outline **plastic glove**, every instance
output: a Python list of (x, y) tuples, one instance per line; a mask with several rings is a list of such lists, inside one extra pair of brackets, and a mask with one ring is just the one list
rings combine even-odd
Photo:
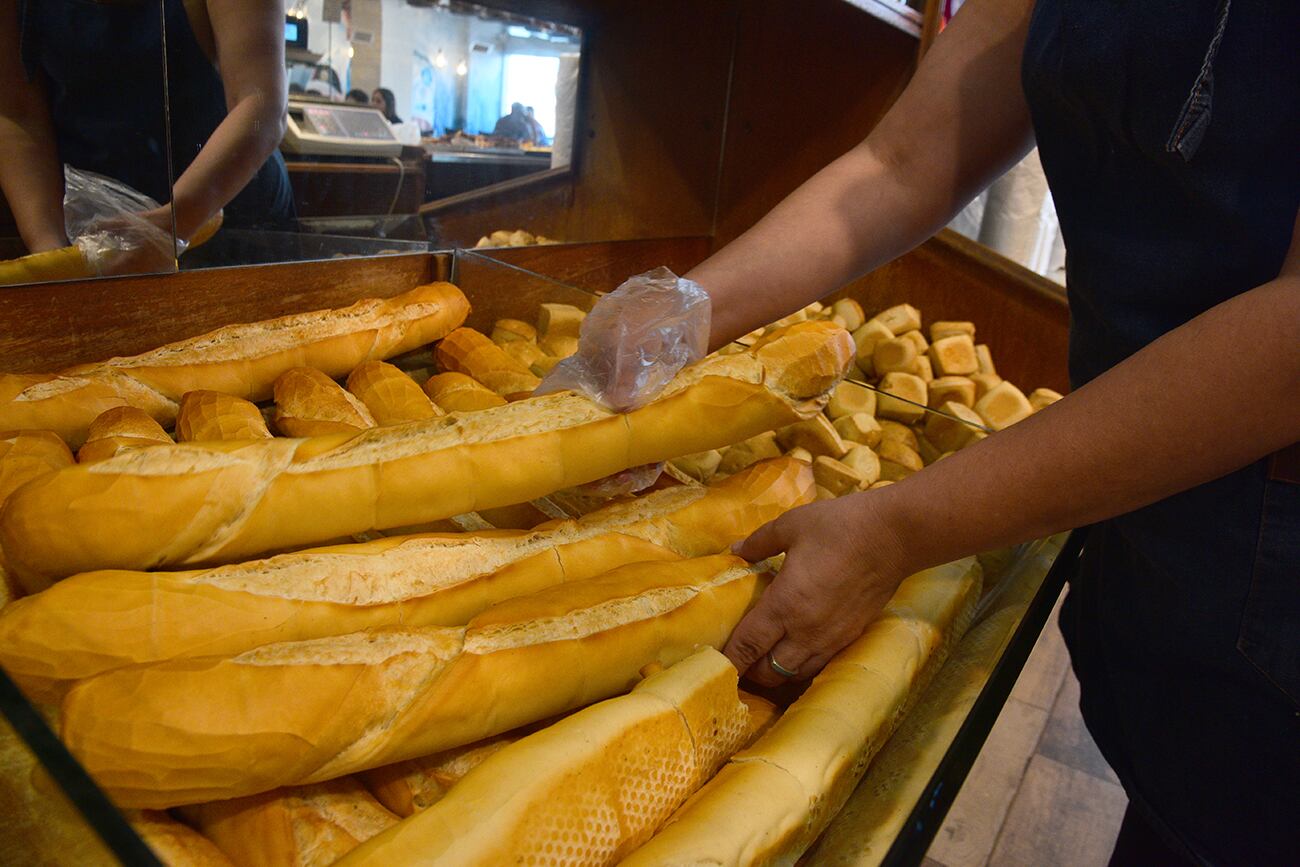
[(151, 198), (111, 178), (65, 165), (65, 187), (64, 212), (67, 234), (84, 258), (89, 269), (95, 275), (166, 272), (176, 270), (176, 257), (180, 250), (171, 233), (169, 214), (164, 228), (162, 216), (169, 212)]
[(697, 284), (661, 267), (628, 279), (618, 289), (600, 299), (581, 325), (578, 352), (560, 362), (543, 380), (535, 394), (543, 394), (567, 390), (578, 392), (615, 411), (625, 412), (651, 402), (682, 368), (706, 355), (712, 311), (708, 294)]

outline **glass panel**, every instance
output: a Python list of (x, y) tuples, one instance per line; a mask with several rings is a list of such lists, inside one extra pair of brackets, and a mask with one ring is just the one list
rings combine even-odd
[[(203, 254), (188, 256), (181, 267), (194, 268), (372, 253), (357, 238), (423, 243), (428, 239), (421, 209), (431, 203), (548, 173), (563, 172), (572, 163), (581, 31), (572, 26), (451, 0), (287, 0), (282, 9), (256, 22), (240, 22), (236, 38), (218, 31), (235, 26), (214, 20), (205, 40), (230, 55), (214, 85), (232, 107), (177, 151), (177, 197), (189, 203), (180, 233), (184, 238), (203, 213), (224, 207), (224, 226)], [(190, 95), (191, 79), (173, 73), (169, 79), (174, 113)], [(178, 29), (177, 41), (205, 43), (202, 28)], [(284, 89), (284, 102), (262, 100), (263, 94)], [(296, 244), (288, 234), (312, 235), (311, 242)], [(284, 134), (275, 140), (264, 132), (282, 125)], [(261, 32), (255, 51), (249, 32)], [(210, 62), (201, 75), (215, 74)]]
[[(175, 118), (168, 119), (163, 33), (165, 19), (184, 15), (181, 3), (153, 0), (107, 3), (40, 2), (22, 0), (0, 7), (0, 161), (0, 286), (126, 274), (161, 273), (175, 270), (169, 156), (176, 133)], [(176, 55), (170, 45), (166, 63)]]

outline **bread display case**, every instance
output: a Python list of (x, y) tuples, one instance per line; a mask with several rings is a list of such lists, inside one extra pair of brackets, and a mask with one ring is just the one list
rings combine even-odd
[[(101, 495), (119, 503), (134, 471), (151, 477), (149, 491), (123, 502), (126, 525), (96, 509), (90, 490), (76, 495), (82, 518), (50, 524), (27, 537), (6, 533), (6, 560), (29, 591), (67, 574), (108, 566), (117, 569), (60, 581), (19, 607), (29, 622), (23, 651), (15, 650), (14, 609), (0, 629), (0, 652), (9, 670), (0, 681), (0, 706), (6, 722), (0, 740), (4, 758), (4, 861), (62, 864), (156, 863), (149, 847), (167, 864), (246, 862), (274, 850), (283, 863), (296, 863), (267, 828), (289, 827), (320, 840), (331, 861), (373, 834), (375, 839), (347, 855), (344, 863), (401, 863), (452, 838), (461, 857), (475, 863), (500, 863), (499, 843), (527, 826), (491, 810), (465, 812), (468, 797), (493, 798), (512, 768), (536, 768), (527, 775), (537, 804), (569, 804), (574, 794), (546, 774), (573, 773), (600, 780), (620, 759), (619, 745), (651, 723), (612, 723), (624, 712), (609, 709), (645, 705), (644, 693), (717, 695), (715, 662), (688, 655), (689, 646), (721, 643), (763, 575), (743, 569), (716, 551), (797, 502), (867, 487), (866, 475), (843, 475), (837, 464), (854, 471), (849, 452), (869, 448), (856, 440), (871, 433), (852, 422), (862, 408), (851, 404), (823, 416), (828, 390), (811, 409), (762, 397), (763, 385), (745, 385), (745, 402), (727, 404), (722, 392), (701, 390), (698, 384), (681, 386), (693, 410), (655, 408), (662, 400), (638, 411), (658, 420), (640, 426), (626, 457), (608, 463), (598, 458), (612, 441), (593, 415), (581, 445), (569, 420), (562, 452), (548, 452), (538, 443), (483, 452), (483, 458), (464, 458), (472, 449), (457, 444), (457, 464), (443, 462), (392, 474), (392, 484), (405, 485), (401, 477), (424, 480), (410, 490), (421, 491), (415, 511), (396, 510), (390, 497), (354, 519), (346, 517), (368, 495), (351, 481), (335, 503), (327, 487), (305, 492), (303, 504), (253, 520), (253, 536), (227, 535), (225, 554), (210, 556), (212, 547), (178, 548), (222, 506), (215, 487), (199, 497), (204, 504), (174, 527), (167, 522), (193, 508), (178, 498), (198, 465), (177, 471), (147, 458), (148, 447), (109, 460), (115, 486)], [(528, 435), (505, 440), (509, 443), (536, 437), (554, 408), (528, 421), (516, 399), (536, 384), (547, 363), (572, 350), (570, 332), (602, 291), (613, 288), (623, 277), (664, 263), (682, 273), (707, 254), (707, 238), (682, 238), (362, 258), (180, 273), (163, 278), (126, 278), (97, 284), (92, 295), (85, 284), (17, 287), (0, 294), (0, 372), (57, 371), (188, 339), (226, 325), (297, 315), (324, 307), (343, 308), (367, 298), (387, 298), (387, 310), (404, 305), (415, 287), (449, 279), (471, 303), (469, 313), (457, 312), (448, 289), (434, 303), (421, 294), (423, 331), (413, 331), (358, 368), (376, 342), (357, 350), (313, 344), (301, 336), (284, 339), (298, 361), (326, 372), (297, 387), (304, 403), (294, 405), (288, 384), (269, 389), (274, 370), (266, 369), (256, 387), (245, 371), (241, 397), (223, 394), (220, 385), (190, 382), (176, 408), (182, 416), (175, 424), (177, 440), (203, 440), (236, 430), (221, 420), (238, 418), (237, 429), (254, 444), (183, 446), (213, 455), (278, 453), (289, 444), (305, 442), (320, 454), (339, 453), (355, 440), (377, 449), (392, 421), (441, 413), (446, 402), (459, 438), (485, 424), (459, 399), (481, 400)], [(651, 804), (617, 841), (575, 854), (533, 852), (546, 863), (683, 863), (684, 853), (726, 851), (736, 863), (791, 862), (850, 864), (918, 864), (989, 730), (1052, 607), (1080, 546), (1078, 535), (1029, 543), (909, 578), (908, 593), (861, 642), (853, 644), (833, 670), (805, 690), (789, 688), (748, 698), (751, 718), (785, 711), (730, 760), (743, 738), (739, 733), (706, 762), (699, 758), (690, 784), (654, 775), (626, 778), (618, 790)], [(250, 593), (270, 579), (253, 576), (259, 562), (289, 568), (289, 561), (256, 559), (273, 549), (344, 543), (348, 556), (381, 556), (399, 541), (372, 528), (424, 525), (400, 532), (456, 534), (522, 533), (546, 520), (553, 536), (542, 535), (541, 550), (561, 551), (563, 584), (541, 591), (549, 601), (529, 603), (530, 594), (555, 582), (552, 566), (517, 567), (508, 582), (473, 588), (421, 622), (416, 613), (424, 603), (411, 595), (396, 603), (408, 629), (441, 630), (424, 634), (420, 665), (433, 665), (423, 676), (410, 667), (341, 689), (319, 672), (342, 666), (338, 652), (354, 661), (375, 650), (339, 650), (340, 630), (385, 628), (381, 605), (366, 604), (360, 585), (350, 585), (346, 598), (363, 602), (354, 615), (341, 614), (341, 598), (293, 602), (296, 615), (273, 629), (256, 622), (273, 609), (247, 606)], [(812, 351), (843, 372), (862, 351), (839, 327), (863, 323), (844, 320), (830, 301), (852, 298), (869, 318), (910, 305), (919, 308), (926, 324), (974, 322), (1005, 377), (1026, 387), (1061, 388), (1063, 379), (1064, 301), (1048, 283), (946, 234), (846, 289), (792, 327), (802, 346), (825, 346)], [(657, 593), (669, 572), (673, 588), (690, 587), (691, 608), (655, 609), (662, 623), (651, 640), (638, 633), (635, 618), (623, 627), (625, 638), (600, 650), (560, 653), (544, 630), (525, 653), (517, 647), (494, 663), (500, 669), (482, 668), (493, 655), (481, 656), (470, 674), (440, 642), (450, 639), (455, 646), (494, 647), (497, 634), (528, 635), (542, 612), (578, 611), (559, 597), (590, 575), (608, 583), (616, 572), (618, 587), (637, 587), (638, 600)], [(929, 439), (956, 430), (954, 446), (988, 434), (985, 425), (881, 393), (885, 382), (868, 380), (856, 366), (849, 376), (877, 407), (892, 399), (893, 409), (879, 412), (886, 426), (912, 433), (919, 464), (942, 458)], [(661, 488), (638, 499), (635, 514), (610, 510), (604, 499), (572, 486), (638, 462), (668, 460)], [(799, 756), (804, 780), (821, 779), (815, 790), (782, 802), (780, 786), (764, 792), (765, 813), (750, 802), (756, 765), (775, 766)], [(752, 367), (787, 332), (777, 331), (728, 349), (712, 363), (722, 379)], [(405, 698), (390, 706), (357, 696), (386, 695), (424, 677), (443, 684), (408, 723)], [(42, 510), (67, 498), (56, 491), (43, 499), (26, 491), (0, 523), (33, 527)], [(796, 422), (807, 411), (824, 436), (843, 437), (835, 457), (819, 452), (815, 434), (774, 437), (759, 432)], [(432, 375), (468, 377), (477, 373), (477, 397), (416, 387)], [(283, 433), (304, 416), (329, 425), (315, 440), (266, 439), (267, 425)], [(408, 812), (445, 821), (482, 816), (485, 823), (476, 839), (473, 821), (460, 821), (452, 837), (402, 817)], [(610, 738), (603, 752), (572, 752), (564, 746), (577, 730), (603, 732)], [(483, 739), (471, 763), (484, 762), (460, 796), (452, 797), (465, 770), (447, 771), (467, 762), (458, 745)], [(263, 483), (245, 488), (240, 481), (220, 496), (234, 495), (238, 513), (255, 515)], [(163, 547), (142, 555), (127, 526), (147, 520)], [(221, 656), (214, 673), (234, 659), (259, 658), (233, 680), (208, 672), (206, 652)], [(53, 734), (51, 696), (57, 697), (75, 681), (76, 700), (63, 699), (61, 721), (71, 751)], [(395, 728), (425, 733), (367, 742), (365, 732), (392, 713)], [(874, 483), (884, 483), (881, 465), (910, 473), (909, 459), (877, 448)], [(318, 574), (322, 555), (309, 550), (278, 556), (295, 559), (301, 576)], [(413, 788), (411, 764), (430, 752), (444, 757), (436, 772), (423, 768), (422, 788)], [(699, 454), (714, 450), (730, 461), (722, 471), (680, 458), (683, 452)], [(581, 469), (536, 481), (533, 466), (565, 466), (582, 454)], [(741, 821), (721, 824), (740, 835), (736, 840), (693, 830), (695, 823), (710, 827), (734, 813)], [(893, 696), (883, 704), (864, 695), (847, 672), (873, 671), (870, 694)], [(536, 343), (534, 350), (505, 352), (511, 329)], [(75, 596), (94, 574), (110, 594)], [(689, 516), (695, 496), (711, 504), (705, 522)], [(842, 736), (837, 741), (809, 722), (832, 718)], [(41, 628), (37, 600), (46, 594), (61, 601), (44, 606), (50, 628)], [(433, 507), (430, 490), (453, 488), (445, 506)], [(520, 681), (546, 670), (549, 691)], [(67, 435), (76, 445), (89, 436), (78, 421)], [(148, 590), (143, 596), (118, 595), (134, 581)], [(450, 331), (461, 320), (484, 339)], [(294, 652), (271, 659), (266, 648), (291, 646)], [(138, 375), (139, 366), (117, 365), (114, 375)], [(776, 452), (740, 448), (755, 438)], [(328, 626), (319, 627), (321, 616), (312, 605), (329, 607)], [(211, 561), (246, 561), (243, 566), (210, 568)], [(626, 694), (642, 675), (650, 675), (640, 693)], [(187, 596), (186, 581), (204, 585), (197, 597)], [(95, 623), (73, 638), (66, 625)], [(414, 812), (421, 803), (437, 801), (439, 811)], [(331, 400), (341, 414), (325, 415), (318, 408)], [(623, 538), (615, 552), (601, 534)], [(375, 367), (387, 355), (397, 373)], [(170, 564), (171, 572), (130, 572)], [(455, 486), (430, 483), (434, 478), (460, 479)], [(450, 312), (429, 318), (428, 304)], [(259, 402), (261, 411), (239, 416), (251, 403)], [(502, 735), (523, 725), (529, 736)], [(175, 481), (159, 483), (158, 473), (174, 473)], [(612, 705), (620, 696), (637, 699), (630, 705)], [(828, 388), (834, 382), (822, 379), (808, 389)], [(198, 387), (213, 397), (190, 400)], [(296, 520), (303, 533), (283, 535)], [(250, 856), (250, 839), (266, 850)], [(671, 833), (656, 833), (669, 815)], [(269, 738), (267, 725), (280, 729), (279, 739)], [(293, 457), (300, 467), (319, 457)], [(947, 332), (930, 332), (934, 346)], [(298, 429), (297, 434), (320, 434), (322, 429)], [(274, 529), (271, 537), (258, 536), (266, 526)], [(25, 697), (8, 674), (26, 686)], [(770, 366), (759, 378), (778, 376)], [(137, 436), (117, 429), (111, 437)], [(334, 456), (331, 473), (344, 465)], [(221, 582), (208, 580), (225, 568)], [(74, 755), (89, 763), (89, 775)], [(820, 759), (817, 748), (833, 750)], [(346, 391), (333, 381), (346, 378)], [(653, 672), (666, 665), (663, 679)], [(850, 485), (833, 491), (846, 477)]]

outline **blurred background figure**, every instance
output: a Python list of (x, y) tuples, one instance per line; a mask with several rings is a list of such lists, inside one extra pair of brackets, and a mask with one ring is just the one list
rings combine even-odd
[(399, 124), (403, 122), (395, 112), (396, 99), (394, 94), (390, 89), (381, 87), (374, 90), (370, 98), (370, 104), (382, 111), (387, 121), (391, 124)]
[(345, 101), (356, 104), (367, 105), (371, 104), (371, 100), (367, 95), (364, 90), (358, 89), (351, 89), (346, 96)]
[(545, 145), (547, 142), (547, 137), (544, 129), (535, 116), (535, 110), (533, 106), (528, 106), (525, 110), (525, 117), (530, 130), (530, 137), (525, 141), (530, 141), (538, 145)]
[(516, 102), (511, 105), (511, 112), (497, 121), (493, 130), (493, 135), (501, 136), (526, 141), (533, 141), (533, 128), (528, 119), (523, 104)]

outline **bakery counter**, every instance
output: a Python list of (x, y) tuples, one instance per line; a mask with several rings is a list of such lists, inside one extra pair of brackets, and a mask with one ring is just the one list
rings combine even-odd
[[(1042, 287), (940, 240), (896, 266), (897, 289), (867, 282), (759, 331), (680, 375), (663, 398), (618, 417), (573, 396), (527, 397), (547, 371), (573, 350), (584, 313), (618, 278), (665, 262), (683, 272), (708, 252), (701, 238), (504, 251), (421, 253), (19, 288), (0, 293), (0, 372), (64, 371), (5, 380), (2, 428), (53, 428), (55, 434), (5, 435), (0, 543), (18, 600), (0, 609), (0, 742), (8, 860), (61, 864), (170, 863), (304, 863), (304, 847), (345, 864), (498, 863), (530, 850), (545, 863), (691, 863), (697, 860), (917, 864), (1001, 707), (1078, 553), (1079, 537), (1055, 538), (970, 558), (910, 577), (877, 623), (806, 688), (742, 693), (716, 648), (768, 579), (771, 564), (748, 565), (725, 554), (728, 543), (797, 504), (892, 484), (1050, 403), (1054, 358), (1014, 358), (1016, 317), (1050, 349), (1055, 319)], [(662, 464), (654, 486), (627, 502), (587, 483)], [(985, 294), (995, 317), (921, 293), (938, 274), (953, 289)]]

